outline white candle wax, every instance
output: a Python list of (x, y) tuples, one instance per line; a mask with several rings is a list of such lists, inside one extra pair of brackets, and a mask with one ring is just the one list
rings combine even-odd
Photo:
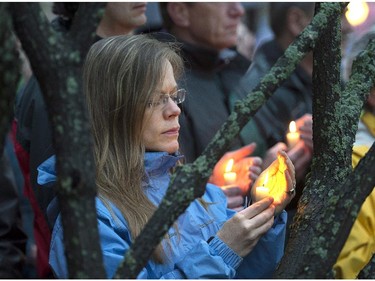
[(230, 159), (227, 164), (224, 174), (223, 174), (226, 186), (227, 185), (231, 185), (235, 183), (236, 181), (236, 172), (233, 172), (232, 170), (234, 163), (234, 159)]
[(298, 131), (297, 133), (296, 124), (294, 121), (291, 121), (289, 127), (289, 131), (286, 136), (289, 149), (290, 149), (296, 145), (300, 137)]
[(262, 200), (264, 198), (269, 196), (269, 188), (267, 187), (262, 186), (258, 186), (257, 188), (256, 186), (255, 199), (256, 202)]
[(234, 172), (225, 172), (224, 175), (225, 184), (228, 185), (234, 184), (236, 181), (236, 173)]

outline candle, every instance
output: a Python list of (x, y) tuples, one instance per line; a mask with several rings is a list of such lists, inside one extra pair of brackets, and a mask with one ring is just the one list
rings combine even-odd
[(264, 198), (269, 196), (269, 188), (267, 187), (262, 186), (258, 186), (257, 188), (256, 186), (256, 193), (255, 200), (256, 202), (262, 200)]
[(233, 159), (230, 159), (226, 167), (224, 175), (225, 184), (227, 185), (231, 185), (235, 183), (236, 181), (236, 176), (237, 176), (235, 172), (232, 172), (232, 169), (234, 161)]
[(255, 194), (255, 200), (256, 202), (262, 200), (264, 198), (269, 196), (269, 188), (264, 186), (268, 181), (268, 171), (265, 175), (265, 178), (262, 186), (260, 186), (256, 187)]
[(297, 132), (296, 125), (295, 121), (291, 121), (289, 127), (289, 133), (288, 131), (286, 138), (287, 136), (287, 141), (289, 149), (290, 149), (296, 145), (299, 139), (299, 133)]

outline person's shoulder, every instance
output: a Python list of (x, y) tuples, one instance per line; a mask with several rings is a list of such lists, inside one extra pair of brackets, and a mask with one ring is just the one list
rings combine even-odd
[[(116, 232), (118, 233), (122, 233), (127, 235), (129, 234), (127, 222), (119, 208), (109, 200), (101, 199), (103, 198), (96, 197), (95, 201), (96, 205), (97, 219), (104, 225), (108, 226)], [(104, 228), (107, 229), (107, 227)]]

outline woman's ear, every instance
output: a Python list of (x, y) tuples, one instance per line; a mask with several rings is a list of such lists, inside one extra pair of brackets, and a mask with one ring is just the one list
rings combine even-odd
[(172, 2), (168, 3), (167, 8), (168, 13), (174, 24), (175, 25), (179, 27), (188, 27), (190, 24), (189, 10), (187, 4), (182, 2)]

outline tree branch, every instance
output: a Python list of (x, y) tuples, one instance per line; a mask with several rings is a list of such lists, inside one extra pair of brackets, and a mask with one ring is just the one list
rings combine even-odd
[[(319, 152), (319, 156), (314, 155), (314, 164), (312, 168), (314, 174), (311, 178), (311, 186), (306, 187), (298, 207), (298, 212), (295, 218), (290, 239), (292, 241), (288, 246), (277, 277), (282, 278), (323, 278), (332, 277), (331, 269), (336, 260), (349, 233), (361, 205), (374, 186), (374, 177), (361, 178), (372, 169), (372, 164), (368, 163), (367, 170), (361, 174), (357, 168), (355, 173), (351, 173), (351, 158), (352, 146), (357, 128), (357, 122), (363, 102), (364, 91), (369, 91), (373, 82), (353, 81), (349, 83), (350, 89), (357, 91), (349, 93), (347, 89), (343, 94), (339, 95), (335, 92), (330, 95), (330, 91), (321, 87), (326, 83), (321, 80), (313, 83), (319, 83), (320, 94), (314, 91), (314, 104), (316, 112), (314, 119), (324, 126), (319, 129), (314, 128), (314, 150)], [(368, 71), (367, 76), (374, 77), (374, 61), (369, 62), (369, 57), (361, 61)], [(334, 78), (328, 78), (326, 73), (324, 78), (330, 83), (341, 80)], [(319, 115), (328, 109), (324, 105), (328, 105), (333, 114)], [(325, 61), (330, 61), (325, 57), (320, 57), (319, 66), (323, 66)], [(328, 52), (332, 48), (325, 48), (323, 53), (331, 57), (336, 57)], [(336, 72), (326, 65), (323, 72)], [(320, 155), (331, 155), (327, 159)], [(312, 243), (301, 243), (307, 239)], [(338, 85), (332, 86), (337, 92)], [(342, 140), (331, 141), (336, 137)], [(346, 179), (343, 185), (341, 179)], [(336, 65), (332, 61), (328, 64)], [(318, 146), (323, 142), (323, 147)], [(324, 133), (324, 129), (330, 130)], [(331, 39), (336, 36), (330, 35)], [(324, 161), (326, 163), (315, 163)]]
[[(54, 32), (37, 3), (11, 3), (14, 24), (18, 35), (33, 67), (33, 71), (39, 82), (51, 121), (53, 138), (53, 144), (57, 155), (56, 168), (58, 179), (58, 186), (57, 193), (64, 231), (64, 244), (66, 251), (67, 264), (70, 278), (105, 278), (106, 274), (104, 270), (98, 232), (95, 202), (96, 193), (94, 160), (92, 148), (92, 140), (87, 111), (81, 91), (82, 87), (81, 69), (85, 54), (83, 49), (86, 44), (77, 44), (82, 48), (77, 50), (77, 45), (72, 37), (67, 33)], [(91, 33), (95, 26), (80, 26), (76, 25), (76, 29)], [(81, 24), (88, 23), (81, 20)]]
[[(336, 3), (327, 3), (324, 9), (314, 17), (313, 21), (289, 47), (268, 73), (251, 93), (242, 101), (237, 102), (234, 111), (216, 134), (201, 156), (194, 163), (185, 165), (177, 171), (176, 175), (171, 181), (170, 186), (165, 196), (158, 209), (140, 234), (135, 240), (129, 251), (126, 254), (124, 262), (120, 265), (116, 274), (116, 278), (135, 278), (146, 263), (156, 246), (161, 240), (178, 216), (184, 212), (194, 198), (201, 197), (205, 191), (205, 185), (209, 176), (211, 175), (213, 167), (228, 148), (232, 139), (237, 136), (242, 128), (273, 93), (277, 88), (283, 82), (288, 78), (302, 58), (313, 48), (315, 42), (324, 30), (329, 18), (337, 16), (337, 10), (341, 9), (341, 5)], [(166, 218), (164, 214), (174, 214), (170, 217)]]
[(375, 255), (373, 255), (371, 260), (370, 261), (360, 273), (359, 272), (358, 279), (373, 279), (373, 278), (375, 275)]
[[(96, 29), (104, 13), (106, 3), (98, 3), (100, 2), (92, 3), (83, 2), (79, 4), (79, 7), (72, 22), (72, 25), (68, 33), (72, 37), (72, 41), (77, 43), (76, 49), (79, 50), (83, 57), (87, 54), (89, 48), (95, 41), (97, 37), (96, 33)], [(82, 25), (88, 28), (89, 29), (82, 29)]]
[(20, 77), (19, 72), (20, 59), (15, 43), (15, 39), (12, 32), (11, 19), (7, 13), (8, 3), (0, 3), (0, 76), (0, 113), (1, 111), (0, 120), (0, 157), (3, 153), (5, 144), (6, 135), (9, 131), (12, 118), (13, 107), (17, 85)]

